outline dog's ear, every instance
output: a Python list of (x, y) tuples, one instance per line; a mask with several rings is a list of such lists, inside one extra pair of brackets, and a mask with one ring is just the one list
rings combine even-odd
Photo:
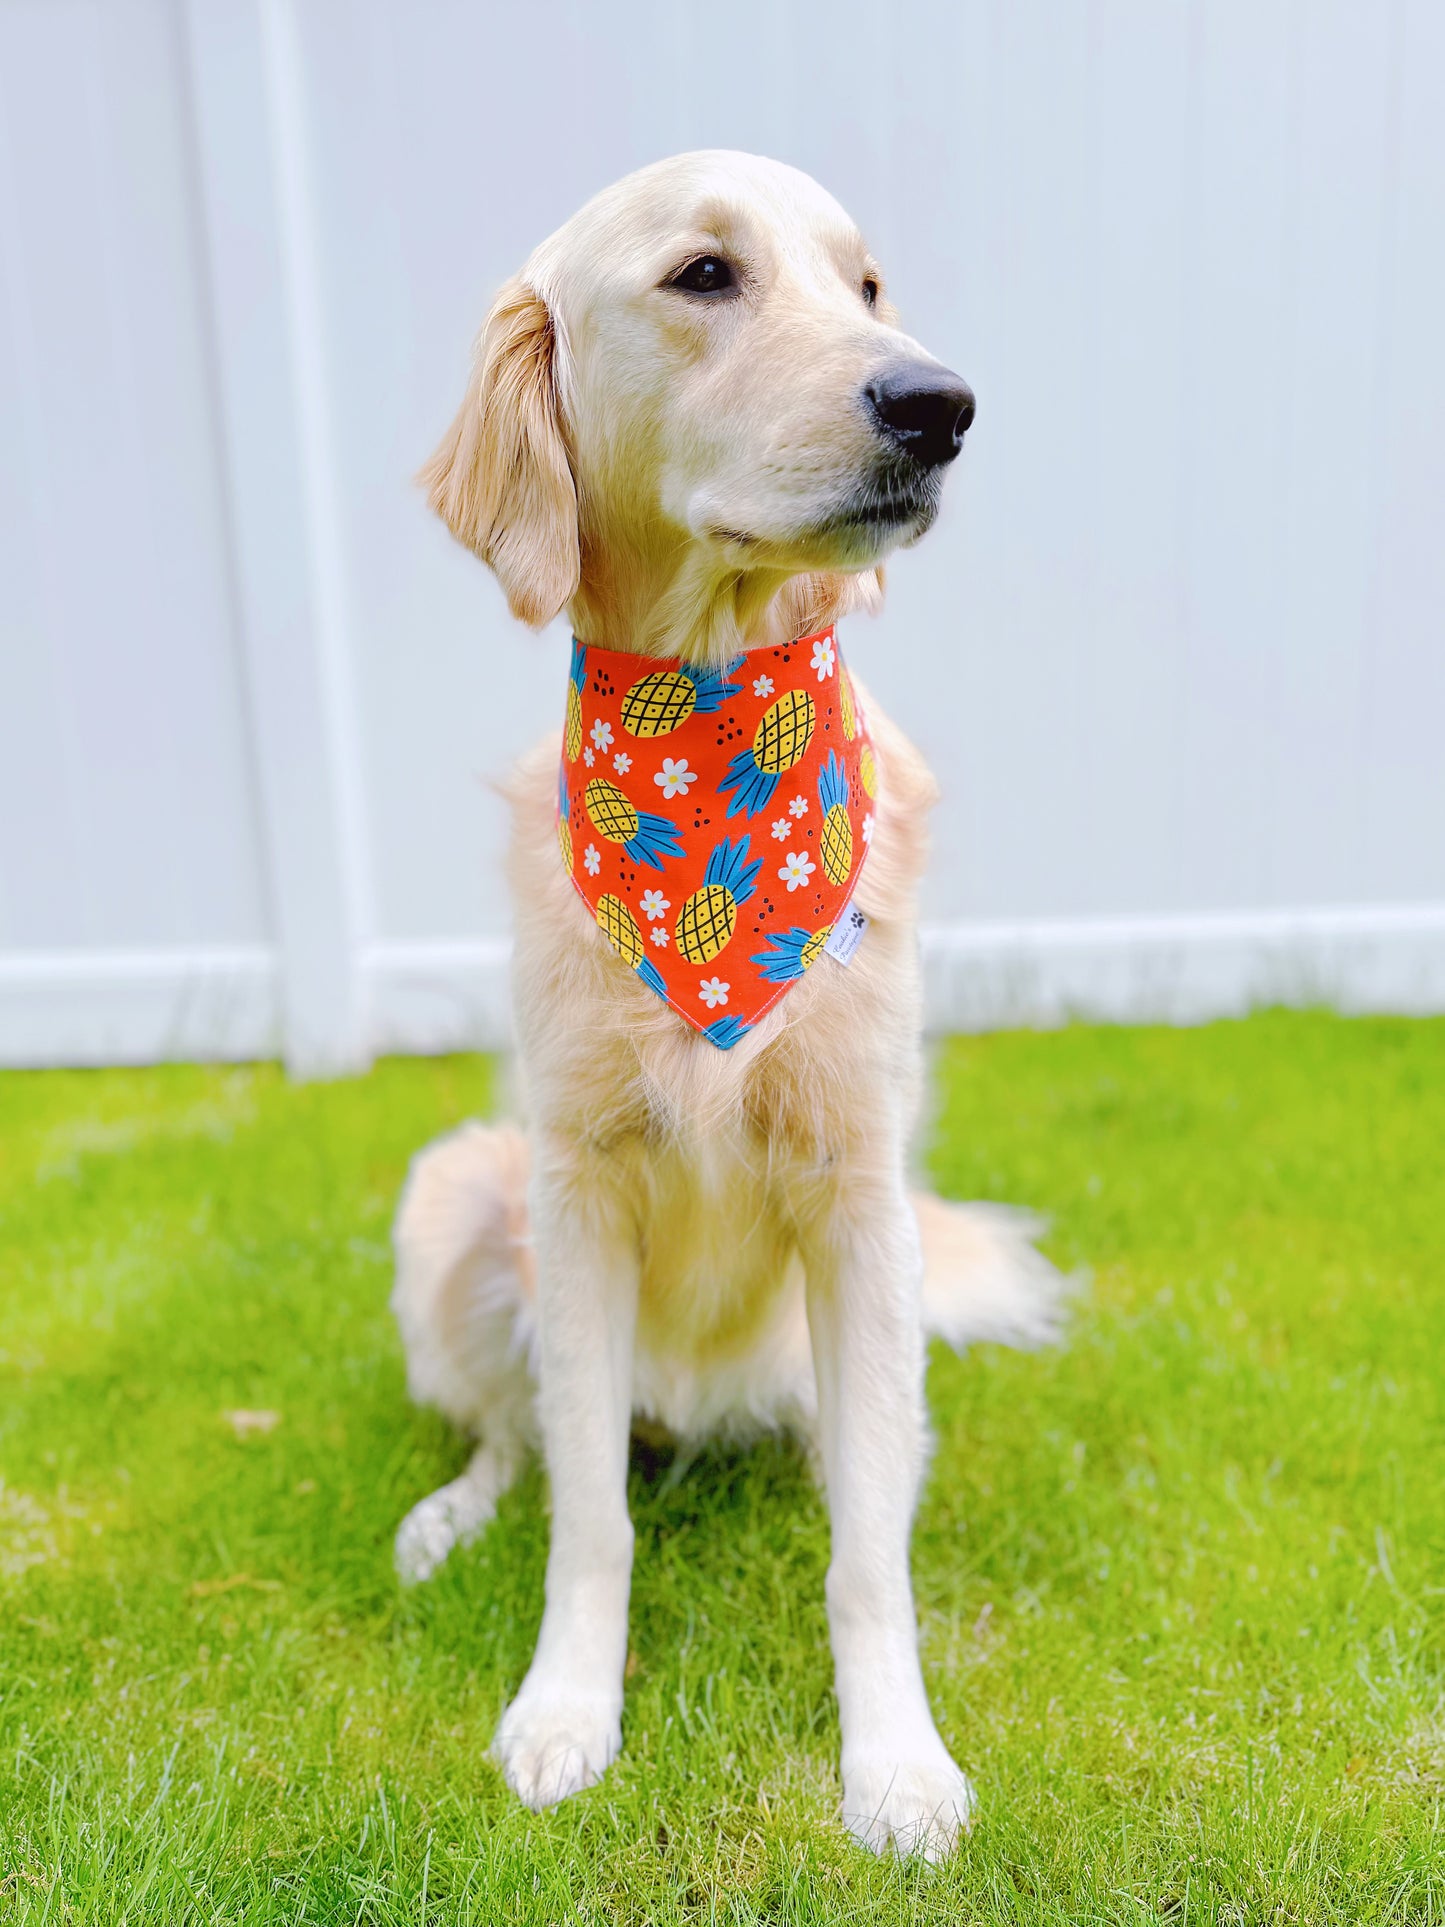
[(561, 428), (556, 386), (556, 334), (546, 302), (519, 277), (502, 288), (478, 338), (467, 393), (455, 421), (419, 477), (431, 505), (454, 533), (494, 570), (515, 617), (541, 628), (564, 608), (579, 584), (580, 560), (577, 496)]

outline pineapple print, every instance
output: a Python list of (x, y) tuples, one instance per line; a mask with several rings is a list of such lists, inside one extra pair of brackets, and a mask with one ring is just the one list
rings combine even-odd
[(669, 734), (695, 714), (709, 714), (738, 692), (741, 684), (728, 680), (743, 660), (740, 656), (720, 670), (711, 671), (683, 662), (677, 669), (655, 672), (634, 683), (624, 694), (621, 709), (622, 726), (627, 733), (642, 740)]
[(730, 1049), (754, 1027), (739, 1016), (731, 1014), (710, 1022), (701, 1033), (713, 1044), (724, 1050)]
[(859, 766), (860, 781), (869, 799), (876, 799), (877, 791), (877, 774), (875, 754), (871, 743), (865, 743), (860, 751)]
[[(835, 653), (830, 631), (798, 641), (798, 658), (776, 649), (715, 667), (672, 657), (650, 660), (573, 641), (554, 820), (563, 865), (607, 946), (655, 996), (685, 1019), (698, 1051), (730, 1049), (752, 1033), (762, 1015), (811, 970), (846, 924), (849, 892), (866, 860), (881, 780), (861, 694)], [(776, 863), (787, 897), (769, 883)]]
[(744, 834), (735, 844), (724, 841), (714, 848), (705, 871), (703, 887), (685, 901), (678, 916), (675, 933), (677, 949), (687, 962), (698, 964), (710, 962), (731, 941), (736, 925), (738, 907), (750, 898), (762, 859), (749, 862), (750, 838)]
[(581, 749), (583, 726), (581, 695), (585, 682), (586, 646), (574, 639), (567, 691), (564, 745), (567, 760), (575, 761)]
[(769, 707), (760, 721), (751, 748), (734, 757), (718, 790), (723, 796), (733, 792), (728, 809), (729, 819), (740, 813), (755, 817), (769, 804), (780, 776), (795, 767), (806, 753), (815, 729), (816, 709), (810, 692), (791, 688)]
[(851, 680), (846, 671), (839, 666), (839, 691), (842, 727), (844, 740), (848, 742), (853, 741), (857, 733), (857, 715)]
[(558, 840), (564, 866), (570, 876), (573, 870), (573, 853), (570, 818), (570, 796), (564, 768), (559, 774), (557, 823)]
[(820, 846), (820, 854), (824, 872), (835, 886), (844, 883), (851, 871), (853, 858), (853, 835), (847, 809), (848, 789), (844, 767), (836, 752), (830, 751), (818, 780), (819, 805), (824, 814)]
[(668, 818), (639, 812), (618, 786), (603, 778), (595, 778), (587, 784), (583, 800), (589, 818), (600, 835), (611, 842), (620, 844), (632, 860), (662, 871), (664, 856), (676, 857), (685, 854), (674, 823)]
[(660, 973), (647, 955), (641, 930), (627, 905), (615, 895), (605, 894), (598, 899), (595, 916), (598, 927), (621, 959), (630, 966), (656, 995), (667, 999), (666, 985)]
[(765, 949), (751, 956), (750, 961), (759, 967), (762, 978), (769, 983), (786, 983), (800, 979), (821, 954), (831, 934), (832, 926), (828, 925), (812, 933), (797, 927), (769, 936)]
[(799, 960), (803, 971), (808, 970), (822, 952), (832, 932), (832, 926), (828, 925), (810, 935), (799, 953)]

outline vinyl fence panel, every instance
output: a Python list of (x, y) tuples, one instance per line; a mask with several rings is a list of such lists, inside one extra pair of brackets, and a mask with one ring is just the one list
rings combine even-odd
[(560, 710), (566, 636), (519, 631), (486, 573), (429, 519), (410, 479), (459, 401), (470, 341), (494, 289), (589, 193), (637, 164), (681, 148), (725, 144), (771, 153), (814, 172), (861, 221), (912, 332), (976, 386), (980, 413), (937, 531), (891, 566), (887, 611), (844, 635), (851, 659), (942, 775), (924, 934), (934, 1023), (969, 1027), (1086, 1015), (1187, 1021), (1273, 999), (1412, 1011), (1445, 1009), (1445, 119), (1445, 13), (1430, 0), (1327, 0), (1304, 9), (1227, 0), (905, 0), (886, 20), (856, 0), (509, 6), (456, 0), (0, 0), (0, 1062), (35, 1063), (284, 1052), (298, 1070), (341, 1070), (379, 1051), (498, 1041), (507, 1028), (503, 813), (491, 783)]

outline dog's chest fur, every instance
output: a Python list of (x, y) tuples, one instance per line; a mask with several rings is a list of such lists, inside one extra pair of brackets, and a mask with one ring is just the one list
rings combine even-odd
[(634, 1242), (639, 1264), (637, 1405), (680, 1433), (709, 1429), (712, 1412), (735, 1403), (734, 1375), (767, 1402), (768, 1360), (776, 1357), (779, 1382), (797, 1383), (796, 1349), (807, 1342), (798, 1247), (801, 1235), (849, 1208), (852, 1195), (895, 1179), (919, 1083), (919, 992), (912, 902), (932, 781), (910, 746), (873, 711), (882, 778), (877, 827), (856, 900), (871, 920), (863, 944), (848, 967), (825, 957), (733, 1050), (722, 1052), (679, 1021), (616, 957), (585, 913), (558, 860), (553, 821), (556, 742), (545, 743), (520, 767), (511, 789), (514, 819), (511, 867), (517, 929), (514, 992), (525, 1095), (535, 1135), (591, 1198), (606, 1199)]

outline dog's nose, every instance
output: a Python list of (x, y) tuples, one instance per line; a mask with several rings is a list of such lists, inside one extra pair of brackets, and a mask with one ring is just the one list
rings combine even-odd
[(967, 384), (956, 373), (931, 362), (909, 361), (884, 368), (866, 384), (862, 394), (881, 431), (922, 466), (930, 468), (950, 463), (961, 450), (964, 435), (975, 417), (975, 396)]

